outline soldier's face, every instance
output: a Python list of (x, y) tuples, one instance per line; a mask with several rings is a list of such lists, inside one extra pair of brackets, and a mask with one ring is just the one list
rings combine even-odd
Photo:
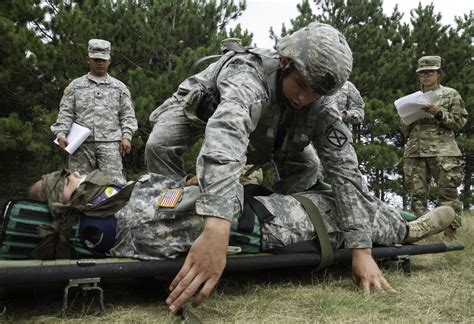
[(424, 87), (430, 87), (434, 86), (438, 83), (439, 77), (439, 72), (434, 70), (426, 70), (424, 71), (420, 71), (418, 74), (420, 82)]
[(65, 178), (64, 188), (63, 191), (63, 203), (67, 203), (70, 199), (72, 194), (77, 187), (78, 187), (81, 182), (83, 176), (81, 176), (79, 172), (76, 171), (71, 173)]
[(306, 82), (300, 72), (294, 69), (292, 69), (290, 73), (284, 76), (282, 83), (282, 89), (283, 93), (290, 103), (294, 109), (300, 109), (310, 104), (319, 99), (321, 95), (312, 89)]
[(111, 62), (111, 60), (107, 60), (87, 57), (87, 64), (89, 65), (90, 71), (93, 75), (98, 76), (104, 76), (107, 74), (108, 68)]

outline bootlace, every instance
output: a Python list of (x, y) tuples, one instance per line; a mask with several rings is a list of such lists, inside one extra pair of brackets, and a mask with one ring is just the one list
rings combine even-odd
[(410, 232), (411, 236), (416, 233), (426, 232), (430, 230), (432, 227), (432, 225), (429, 219), (424, 219), (420, 221), (415, 223), (415, 224), (412, 223), (410, 227)]

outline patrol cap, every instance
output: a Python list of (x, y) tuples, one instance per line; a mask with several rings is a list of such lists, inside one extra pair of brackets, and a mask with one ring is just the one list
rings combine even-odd
[(110, 58), (111, 47), (111, 43), (108, 41), (100, 39), (90, 39), (88, 43), (88, 56), (91, 58), (96, 58), (100, 59), (109, 60)]
[(425, 70), (439, 70), (441, 67), (441, 57), (439, 56), (422, 56), (418, 61), (418, 67), (416, 71), (417, 72), (419, 72)]
[(314, 22), (290, 35), (282, 38), (276, 46), (278, 53), (283, 57), (291, 59), (296, 68), (315, 91), (322, 95), (329, 95), (335, 93), (344, 83), (348, 78), (351, 72), (353, 60), (351, 50), (343, 35), (336, 29), (328, 24), (318, 23)]

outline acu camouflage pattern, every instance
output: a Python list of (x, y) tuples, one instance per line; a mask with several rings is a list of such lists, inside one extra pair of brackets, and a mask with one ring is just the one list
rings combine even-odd
[(88, 74), (74, 80), (67, 87), (61, 100), (59, 114), (57, 120), (51, 127), (51, 131), (59, 138), (65, 137), (69, 131), (72, 121), (91, 129), (91, 133), (86, 142), (99, 141), (118, 141), (122, 139), (127, 139), (131, 140), (133, 134), (137, 128), (137, 122), (135, 115), (134, 108), (128, 88), (120, 81), (108, 75), (104, 78), (93, 76), (90, 72)]
[[(88, 173), (98, 167), (115, 179), (124, 184), (125, 179), (122, 173), (122, 159), (120, 155), (118, 142), (124, 139), (131, 140), (133, 134), (137, 128), (137, 122), (129, 90), (122, 82), (108, 75), (102, 78), (96, 77), (89, 73), (77, 79), (73, 80), (65, 90), (60, 105), (60, 109), (57, 120), (50, 128), (57, 138), (64, 138), (69, 131), (71, 124), (75, 122), (91, 130), (91, 134), (77, 152), (69, 157), (69, 169)], [(86, 143), (97, 143), (86, 147)], [(96, 144), (99, 142), (103, 143), (103, 145)], [(112, 152), (115, 148), (117, 152)]]
[(122, 172), (123, 168), (122, 158), (119, 150), (120, 142), (85, 142), (71, 155), (69, 156), (68, 163), (68, 169), (77, 171), (81, 174), (88, 174), (95, 170), (99, 169), (110, 179), (120, 185), (124, 185), (127, 181)]
[[(284, 246), (302, 241), (314, 239), (316, 236), (314, 228), (309, 216), (299, 202), (293, 196), (273, 194), (274, 195), (263, 197), (257, 197), (275, 217), (268, 222), (262, 223), (262, 251), (268, 250), (278, 247)], [(375, 203), (377, 207), (374, 213), (369, 215), (367, 222), (371, 225), (370, 238), (375, 243), (385, 245), (392, 245), (398, 243), (402, 243), (407, 234), (407, 227), (405, 221), (397, 210), (377, 199)], [(308, 191), (300, 194), (310, 199), (319, 210), (324, 224), (328, 232), (329, 238), (333, 249), (353, 247), (344, 243), (344, 235), (345, 227), (341, 222), (341, 218), (337, 213), (336, 202), (331, 193), (320, 193), (312, 191)]]
[(352, 69), (352, 53), (343, 35), (336, 29), (330, 25), (319, 23), (312, 23), (307, 26), (280, 40), (276, 46), (278, 52), (280, 56), (290, 58), (294, 63), (296, 68), (310, 84), (313, 88), (325, 78), (327, 74), (331, 75), (335, 82), (335, 86), (326, 93), (320, 93), (326, 95), (334, 94), (348, 78)]
[(353, 124), (361, 123), (364, 118), (364, 108), (365, 104), (358, 90), (352, 82), (346, 81), (340, 90), (333, 95), (337, 103), (338, 110), (342, 113), (344, 112), (347, 114), (344, 121), (349, 128)]
[[(235, 223), (242, 209), (243, 199), (243, 189), (238, 179), (245, 164), (265, 163), (271, 160), (275, 161), (280, 177), (274, 184), (274, 190), (280, 193), (294, 193), (308, 189), (317, 182), (319, 164), (314, 146), (335, 192), (336, 210), (344, 227), (344, 239), (347, 247), (363, 248), (372, 246), (370, 216), (378, 210), (376, 202), (367, 189), (358, 167), (358, 160), (351, 144), (352, 138), (351, 132), (342, 121), (334, 99), (320, 100), (299, 110), (291, 109), (281, 95), (278, 85), (279, 56), (274, 52), (261, 49), (251, 49), (249, 53), (237, 54), (231, 51), (225, 54), (221, 59), (198, 74), (190, 77), (181, 84), (176, 92), (151, 114), (150, 120), (154, 127), (146, 146), (146, 161), (149, 172), (162, 174), (176, 180), (185, 177), (181, 156), (204, 133), (204, 142), (197, 159), (196, 172), (202, 192), (196, 204), (196, 211), (199, 215), (221, 217)], [(276, 143), (277, 133), (281, 135), (281, 143)]]
[(426, 212), (431, 176), (437, 184), (439, 192), (438, 204), (452, 206), (456, 212), (456, 217), (452, 226), (455, 228), (461, 226), (460, 214), (462, 213), (462, 206), (457, 189), (460, 185), (463, 177), (464, 162), (461, 157), (461, 152), (456, 142), (455, 132), (461, 129), (467, 122), (468, 114), (465, 108), (464, 102), (456, 90), (440, 85), (435, 91), (439, 98), (434, 104), (442, 114), (442, 118), (438, 120), (434, 118), (426, 118), (418, 120), (408, 126), (401, 121), (401, 130), (408, 139), (404, 153), (404, 164), (405, 182), (412, 195), (412, 210), (418, 217)]
[[(155, 259), (174, 258), (188, 251), (194, 241), (200, 234), (203, 228), (203, 217), (198, 215), (194, 209), (194, 204), (200, 195), (198, 186), (184, 187), (183, 199), (174, 209), (156, 208), (156, 203), (167, 188), (173, 188), (182, 187), (183, 182), (177, 182), (156, 174), (150, 174), (141, 178), (136, 184), (128, 205), (116, 214), (117, 220), (117, 231), (116, 244), (109, 254), (118, 257), (129, 257), (147, 260)], [(275, 217), (270, 222), (261, 224), (261, 250), (265, 251), (301, 241), (315, 238), (315, 231), (308, 215), (296, 199), (290, 196), (274, 194), (266, 197), (257, 197)], [(369, 215), (367, 221), (370, 226), (370, 239), (379, 244), (388, 244), (401, 243), (406, 235), (406, 224), (398, 211), (379, 200), (374, 202), (378, 209)], [(336, 201), (330, 193), (304, 192), (305, 196), (312, 200), (319, 209), (329, 234), (333, 249), (343, 247), (344, 229), (341, 225), (341, 218), (337, 215)]]
[[(188, 251), (192, 244), (202, 231), (204, 223), (203, 217), (196, 214), (194, 204), (199, 192), (198, 186), (184, 187), (184, 181), (178, 182), (163, 176), (154, 174), (149, 174), (140, 178), (136, 183), (128, 204), (116, 213), (117, 223), (116, 243), (109, 253), (110, 256), (135, 258), (145, 260), (174, 258)], [(184, 188), (183, 200), (174, 208), (161, 208), (157, 207), (159, 201), (166, 190), (172, 188)]]

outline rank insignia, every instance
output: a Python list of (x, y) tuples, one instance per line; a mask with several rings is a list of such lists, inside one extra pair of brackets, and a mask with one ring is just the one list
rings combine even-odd
[(167, 189), (162, 198), (159, 200), (158, 207), (167, 208), (173, 208), (177, 205), (181, 198), (183, 194), (183, 190), (179, 188), (177, 189)]
[(335, 128), (331, 128), (328, 133), (327, 136), (327, 140), (333, 145), (339, 148), (341, 148), (345, 145), (348, 140), (347, 136), (345, 135), (343, 131), (340, 130)]

